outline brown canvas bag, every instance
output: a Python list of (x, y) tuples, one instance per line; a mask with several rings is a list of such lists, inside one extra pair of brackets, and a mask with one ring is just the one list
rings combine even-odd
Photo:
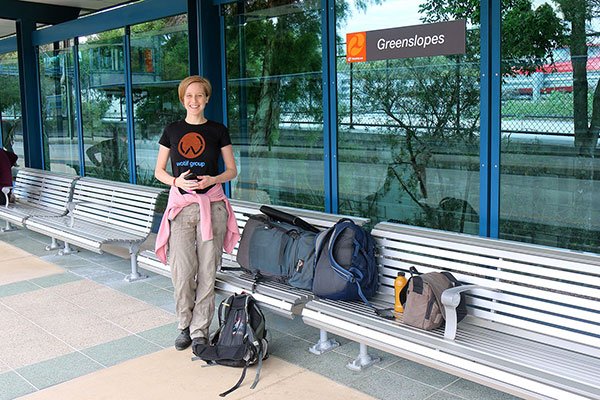
[[(444, 290), (460, 285), (450, 273), (446, 272), (431, 272), (420, 275), (413, 274), (400, 296), (404, 308), (403, 322), (408, 325), (427, 330), (435, 329), (441, 326), (445, 320), (445, 311), (441, 301), (441, 296)], [(461, 304), (457, 310), (457, 314), (459, 322), (467, 312), (464, 303), (461, 298)], [(416, 272), (416, 269), (411, 268), (411, 273)]]

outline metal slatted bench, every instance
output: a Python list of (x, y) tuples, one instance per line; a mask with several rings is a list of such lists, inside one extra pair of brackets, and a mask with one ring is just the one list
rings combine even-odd
[[(288, 318), (292, 319), (299, 314), (303, 305), (314, 296), (308, 291), (273, 282), (263, 282), (256, 285), (253, 295), (260, 305)], [(254, 281), (249, 275), (236, 271), (224, 270), (218, 272), (215, 286), (216, 290), (226, 293), (233, 293), (243, 291), (251, 292)], [(287, 207), (276, 206), (276, 208), (298, 216), (320, 229), (324, 229), (334, 225), (343, 216)], [(258, 214), (261, 204), (237, 200), (230, 200), (241, 234), (249, 215)], [(170, 277), (170, 267), (161, 263), (152, 250), (141, 251), (138, 257), (139, 266), (154, 272)], [(236, 261), (237, 247), (232, 254), (223, 253), (221, 266), (229, 268), (240, 268)], [(358, 224), (365, 224), (369, 219), (359, 218), (352, 218)]]
[[(457, 325), (449, 317), (445, 330), (425, 331), (401, 324), (401, 313), (394, 322), (376, 316), (372, 309), (361, 303), (313, 299), (304, 306), (302, 314), (305, 323), (361, 342), (361, 356), (368, 363), (367, 345), (525, 398), (546, 399), (600, 399), (600, 256), (514, 242), (490, 239), (388, 223), (378, 223), (372, 232), (378, 244), (381, 285), (373, 301), (378, 307), (392, 307), (394, 299), (393, 283), (398, 271), (407, 272), (412, 265), (422, 272), (448, 270), (466, 285), (458, 288), (466, 293), (468, 316)], [(460, 297), (457, 290), (451, 289), (443, 294), (447, 315), (451, 316)]]
[[(14, 187), (6, 187), (2, 189), (3, 193), (7, 200), (5, 206), (0, 207), (0, 219), (6, 220), (6, 227), (1, 230), (5, 232), (17, 229), (10, 224), (23, 228), (25, 220), (30, 217), (55, 217), (65, 215), (67, 211), (67, 204), (70, 198), (74, 181), (78, 179), (78, 176), (29, 168), (18, 170)], [(16, 202), (8, 203), (8, 195), (11, 188)]]
[(129, 250), (131, 262), (131, 274), (125, 279), (129, 281), (142, 278), (138, 271), (136, 258), (141, 244), (150, 234), (154, 217), (154, 212), (157, 198), (164, 190), (160, 189), (92, 178), (81, 178), (75, 182), (73, 192), (72, 201), (68, 203), (69, 214), (64, 216), (43, 218), (34, 216), (25, 220), (25, 227), (56, 239), (64, 241), (65, 246), (58, 254), (68, 254), (73, 251), (70, 244), (99, 253), (103, 253), (102, 246), (106, 244), (126, 245)]

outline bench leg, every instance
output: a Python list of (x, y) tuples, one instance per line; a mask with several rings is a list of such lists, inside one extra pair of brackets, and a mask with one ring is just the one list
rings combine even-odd
[(381, 358), (376, 357), (372, 357), (368, 352), (368, 347), (364, 344), (360, 343), (360, 352), (358, 357), (354, 361), (347, 364), (346, 367), (354, 371), (361, 371), (372, 366), (373, 365), (381, 361)]
[(55, 250), (59, 248), (60, 246), (56, 238), (52, 237), (51, 240), (51, 244), (45, 247), (47, 248), (44, 248), (48, 251)]
[(6, 222), (6, 226), (0, 230), (2, 230), (2, 232), (7, 232), (19, 230), (16, 227), (12, 226), (8, 220)]
[(314, 354), (319, 355), (323, 354), (332, 350), (340, 346), (338, 342), (333, 339), (328, 339), (328, 332), (322, 329), (320, 331), (320, 338), (318, 342), (314, 345), (309, 348), (309, 351)]
[(139, 251), (140, 246), (139, 244), (135, 244), (129, 247), (131, 267), (131, 274), (127, 275), (124, 279), (125, 281), (130, 282), (136, 281), (142, 279), (148, 278), (148, 276), (140, 274), (138, 270), (137, 259), (137, 255)]
[(78, 250), (70, 246), (70, 244), (66, 242), (64, 242), (64, 248), (59, 251), (58, 254), (59, 255), (64, 256), (62, 255), (67, 255), (75, 253), (79, 252), (78, 251)]

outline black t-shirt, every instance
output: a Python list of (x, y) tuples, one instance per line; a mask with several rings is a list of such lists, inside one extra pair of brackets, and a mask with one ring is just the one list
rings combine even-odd
[[(159, 141), (160, 144), (170, 149), (170, 156), (173, 174), (176, 177), (189, 169), (193, 173), (198, 176), (206, 175), (215, 176), (219, 175), (218, 162), (222, 147), (230, 145), (231, 141), (226, 127), (220, 123), (209, 120), (203, 124), (196, 125), (187, 123), (183, 120), (167, 125)], [(211, 189), (213, 185), (209, 187), (196, 192), (204, 193)], [(181, 194), (187, 193), (180, 189)]]

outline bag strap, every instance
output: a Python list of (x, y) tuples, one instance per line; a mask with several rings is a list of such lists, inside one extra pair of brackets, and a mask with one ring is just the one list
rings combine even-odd
[(220, 269), (220, 271), (245, 271), (240, 267), (233, 267), (221, 266)]
[[(355, 283), (357, 285), (358, 293), (361, 299), (369, 306), (376, 309), (366, 298), (363, 293), (360, 283), (364, 277), (363, 273), (358, 269), (352, 266), (348, 271), (335, 260), (333, 253), (334, 246), (339, 236), (346, 228), (355, 229), (355, 224), (352, 220), (344, 218), (339, 221), (336, 225), (331, 239), (329, 243), (329, 255), (330, 263), (335, 273), (343, 279), (351, 283)], [(354, 239), (354, 253), (352, 258), (356, 257), (360, 249), (360, 245), (356, 239)]]
[[(246, 299), (245, 306), (245, 311), (247, 315), (246, 322), (246, 328), (247, 338), (250, 342), (252, 346), (258, 354), (258, 363), (257, 372), (253, 383), (249, 389), (254, 389), (257, 385), (262, 367), (262, 360), (263, 356), (262, 347), (262, 341), (256, 337), (256, 334), (250, 322), (250, 311), (249, 309), (251, 304), (255, 305), (253, 296), (248, 295)], [(252, 359), (249, 357), (249, 361)]]
[(235, 295), (230, 295), (229, 297), (220, 303), (218, 312), (219, 322), (219, 326), (223, 325), (227, 318), (231, 309), (231, 305), (233, 304), (233, 300)]
[(266, 276), (262, 274), (261, 274), (260, 270), (256, 269), (252, 269), (251, 272), (253, 281), (251, 291), (252, 293), (256, 293), (256, 287), (259, 283), (264, 282), (273, 282), (286, 283), (284, 282), (286, 281), (279, 277), (273, 276)]
[(334, 228), (335, 227), (330, 227), (332, 228), (329, 228), (325, 231), (315, 236), (315, 263), (317, 262), (325, 246), (325, 245), (329, 240), (333, 232)]
[(262, 205), (259, 210), (270, 218), (291, 224), (303, 229), (314, 233), (318, 233), (319, 231), (316, 227), (297, 216), (288, 213), (265, 205)]
[(250, 363), (250, 360), (248, 359), (245, 364), (243, 369), (242, 374), (238, 381), (233, 387), (226, 391), (218, 395), (221, 397), (224, 397), (236, 390), (240, 387), (246, 375), (247, 369)]
[[(412, 265), (409, 270), (411, 276), (406, 283), (402, 289), (399, 295), (400, 300), (403, 305), (405, 304), (407, 295), (408, 288), (412, 279), (422, 274)], [(378, 309), (374, 308), (377, 315), (383, 318), (387, 319), (394, 320), (394, 308)], [(421, 287), (422, 285), (422, 279), (421, 281)]]
[(458, 286), (462, 286), (461, 285), (457, 279), (449, 272), (447, 271), (442, 271), (441, 273), (447, 277), (453, 284), (454, 287)]

